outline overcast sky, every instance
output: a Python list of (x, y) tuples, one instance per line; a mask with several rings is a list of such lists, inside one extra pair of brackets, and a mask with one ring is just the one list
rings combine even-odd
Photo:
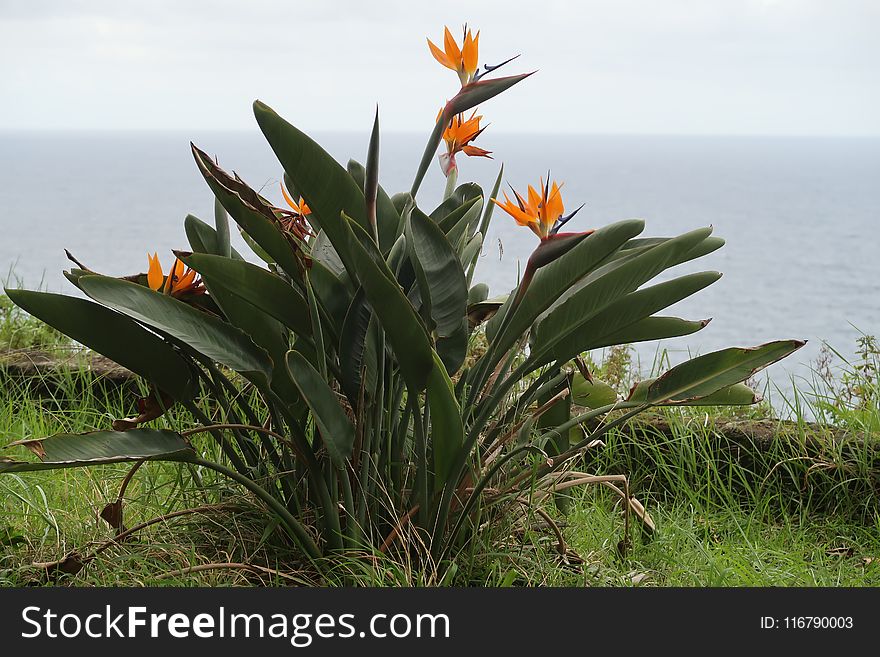
[(457, 77), (431, 59), (424, 37), (441, 40), (444, 23), (458, 35), (464, 21), (481, 30), (481, 63), (495, 63), (517, 52), (523, 55), (507, 67), (507, 74), (536, 69), (540, 72), (482, 109), (497, 132), (839, 135), (880, 135), (880, 0), (624, 0), (538, 1), (273, 0), (0, 0), (0, 129), (252, 129), (251, 101), (259, 97), (305, 130), (367, 130), (375, 103), (380, 105), (384, 130), (423, 130), (432, 123), (441, 102), (456, 92)]

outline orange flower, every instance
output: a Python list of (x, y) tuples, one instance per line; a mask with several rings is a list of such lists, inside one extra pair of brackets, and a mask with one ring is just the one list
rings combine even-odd
[(162, 293), (170, 295), (177, 298), (201, 294), (206, 292), (201, 280), (196, 278), (198, 272), (185, 267), (184, 263), (177, 258), (167, 278), (164, 275), (157, 255), (155, 252), (151, 257), (148, 253), (149, 267), (147, 278), (148, 287), (157, 292), (162, 288)]
[(156, 252), (152, 255), (148, 255), (149, 267), (147, 277), (148, 285), (152, 290), (157, 291), (162, 285), (164, 277), (160, 263)]
[(462, 47), (460, 49), (447, 26), (444, 33), (444, 51), (437, 47), (431, 40), (427, 39), (430, 50), (435, 59), (441, 64), (457, 73), (462, 86), (474, 80), (478, 66), (479, 30), (475, 37), (465, 25)]
[[(449, 176), (450, 172), (456, 168), (455, 155), (460, 152), (464, 152), (468, 156), (491, 157), (491, 152), (487, 150), (471, 145), (472, 141), (481, 134), (485, 127), (481, 128), (479, 124), (483, 116), (476, 116), (476, 109), (469, 119), (465, 120), (462, 114), (454, 116), (443, 133), (443, 138), (447, 147), (447, 152), (440, 155), (440, 163), (445, 175)], [(438, 120), (442, 114), (441, 109)]]
[(548, 175), (547, 185), (541, 178), (540, 193), (529, 184), (527, 200), (514, 190), (516, 203), (512, 202), (505, 192), (505, 203), (500, 202), (497, 198), (491, 200), (513, 217), (520, 226), (527, 226), (539, 237), (543, 240), (556, 233), (562, 225), (570, 219), (580, 208), (565, 217), (562, 216), (564, 212), (564, 206), (561, 194), (561, 186), (554, 181), (551, 186)]
[(299, 204), (293, 200), (286, 189), (282, 181), (280, 185), (283, 196), (288, 205), (295, 211), (295, 213), (304, 217), (310, 214), (311, 210), (300, 196)]

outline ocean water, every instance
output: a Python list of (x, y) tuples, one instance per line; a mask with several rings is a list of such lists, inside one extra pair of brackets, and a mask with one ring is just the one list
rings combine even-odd
[[(647, 370), (658, 352), (666, 349), (673, 364), (692, 354), (734, 345), (745, 346), (782, 338), (808, 339), (807, 347), (768, 371), (774, 384), (790, 391), (790, 377), (808, 377), (823, 340), (846, 355), (853, 354), (858, 335), (880, 333), (880, 139), (605, 136), (522, 136), (494, 134), (489, 129), (480, 144), (493, 151), (496, 159), (461, 158), (461, 181), (475, 180), (488, 192), (503, 161), (506, 180), (519, 190), (551, 170), (554, 178), (565, 182), (563, 196), (568, 209), (587, 203), (569, 226), (578, 231), (634, 216), (647, 220), (644, 236), (669, 236), (708, 224), (728, 242), (720, 251), (676, 269), (681, 273), (710, 269), (724, 272), (722, 280), (666, 312), (691, 319), (714, 318), (708, 327), (695, 335), (637, 348), (642, 368)], [(90, 268), (115, 276), (146, 270), (146, 252), (158, 251), (167, 270), (173, 248), (188, 248), (181, 223), (188, 212), (212, 222), (212, 197), (190, 157), (190, 139), (271, 199), (282, 205), (278, 184), (281, 169), (258, 130), (232, 133), (0, 133), (0, 269), (27, 287), (73, 291), (59, 272), (70, 265), (63, 254), (65, 247)], [(496, 210), (475, 279), (487, 282), (494, 296), (512, 287), (537, 238)], [(389, 193), (408, 190), (427, 135), (392, 134), (383, 136), (380, 181)], [(364, 161), (368, 131), (314, 135), (343, 164), (351, 157)], [(420, 207), (430, 210), (439, 202), (444, 182), (438, 166), (433, 165), (418, 197)]]

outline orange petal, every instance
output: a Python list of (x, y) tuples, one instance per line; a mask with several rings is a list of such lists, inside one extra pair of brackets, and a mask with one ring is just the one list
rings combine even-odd
[(148, 285), (152, 290), (157, 291), (162, 285), (164, 277), (159, 260), (156, 253), (152, 255), (148, 254), (149, 268), (147, 276)]
[(166, 294), (172, 292), (175, 288), (175, 281), (179, 280), (183, 274), (184, 268), (184, 264), (177, 258), (165, 282), (164, 291)]
[(486, 150), (481, 148), (470, 145), (466, 145), (461, 149), (466, 155), (470, 156), (491, 157), (491, 151)]
[(536, 215), (541, 206), (542, 198), (534, 188), (533, 186), (529, 185), (528, 188), (528, 205)]
[(531, 216), (519, 208), (516, 204), (512, 203), (505, 192), (505, 203), (501, 203), (496, 199), (492, 199), (494, 203), (500, 207), (511, 216), (515, 219), (518, 224), (524, 226), (534, 223), (535, 219)]
[(455, 66), (451, 67), (457, 70), (462, 58), (461, 52), (455, 40), (447, 27), (444, 27), (444, 44), (446, 55), (450, 61), (454, 62)]
[(438, 62), (444, 66), (453, 70), (457, 70), (457, 66), (453, 63), (450, 60), (445, 53), (436, 46), (428, 39), (428, 43), (431, 53)]
[(285, 200), (290, 207), (296, 211), (299, 211), (299, 207), (293, 200), (288, 193), (283, 182), (281, 182), (280, 185), (283, 196)]
[(469, 29), (464, 40), (462, 51), (462, 55), (464, 70), (470, 75), (474, 74), (478, 66), (478, 45), (479, 31), (474, 39)]
[(564, 212), (564, 206), (561, 194), (561, 187), (554, 181), (547, 203), (548, 217), (554, 223)]
[(300, 198), (299, 211), (301, 215), (306, 216), (312, 213), (309, 207), (301, 197)]
[(189, 269), (183, 276), (180, 280), (172, 285), (173, 289), (184, 291), (191, 286), (196, 276), (195, 270)]
[(458, 140), (461, 142), (466, 142), (472, 140), (480, 131), (479, 123), (482, 116), (476, 116), (459, 125), (458, 136)]

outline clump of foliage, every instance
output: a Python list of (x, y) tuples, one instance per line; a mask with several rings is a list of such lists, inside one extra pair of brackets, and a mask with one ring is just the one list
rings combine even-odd
[[(447, 29), (443, 49), (430, 44), (435, 59), (457, 73), (461, 87), (441, 109), (408, 192), (390, 195), (379, 185), (379, 120), (374, 122), (365, 165), (352, 160), (344, 169), (310, 138), (260, 101), (254, 102), (255, 119), (284, 169), (283, 191), (290, 208), (278, 208), (193, 145), (194, 160), (217, 201), (214, 227), (190, 215), (183, 223), (189, 244), (166, 275), (155, 253), (146, 272), (123, 278), (106, 277), (79, 264), (64, 274), (88, 299), (22, 290), (7, 290), (16, 305), (144, 378), (153, 392), (138, 402), (138, 414), (89, 433), (21, 441), (40, 461), (0, 460), (0, 472), (17, 472), (125, 461), (170, 460), (219, 471), (258, 496), (306, 557), (319, 566), (334, 555), (406, 549), (437, 565), (448, 561), (493, 517), (523, 503), (587, 483), (608, 483), (650, 525), (644, 509), (611, 479), (569, 470), (574, 459), (597, 444), (607, 431), (652, 406), (752, 404), (758, 396), (740, 381), (803, 345), (793, 340), (722, 350), (695, 358), (634, 386), (625, 397), (590, 373), (578, 356), (603, 347), (691, 334), (708, 324), (656, 314), (718, 280), (720, 273), (707, 271), (650, 284), (666, 270), (717, 250), (724, 243), (705, 227), (674, 237), (641, 237), (645, 222), (634, 219), (574, 232), (560, 231), (578, 212), (565, 213), (560, 184), (549, 179), (500, 200), (501, 172), (489, 196), (475, 183), (458, 184), (459, 156), (488, 157), (490, 152), (473, 144), (483, 131), (475, 108), (530, 76), (488, 77), (498, 66), (478, 67), (479, 36), (466, 29), (461, 47)], [(518, 285), (508, 294), (490, 298), (487, 285), (473, 282), (477, 259), (496, 204), (538, 239)], [(441, 143), (440, 166), (447, 179), (446, 193), (436, 206), (417, 194)], [(194, 427), (177, 430), (146, 427), (176, 403), (189, 410)], [(225, 455), (220, 461), (206, 458), (189, 438), (198, 432), (210, 435)], [(230, 216), (262, 265), (245, 258), (230, 245)], [(104, 515), (121, 529), (121, 505)], [(482, 345), (466, 358), (474, 340)]]

